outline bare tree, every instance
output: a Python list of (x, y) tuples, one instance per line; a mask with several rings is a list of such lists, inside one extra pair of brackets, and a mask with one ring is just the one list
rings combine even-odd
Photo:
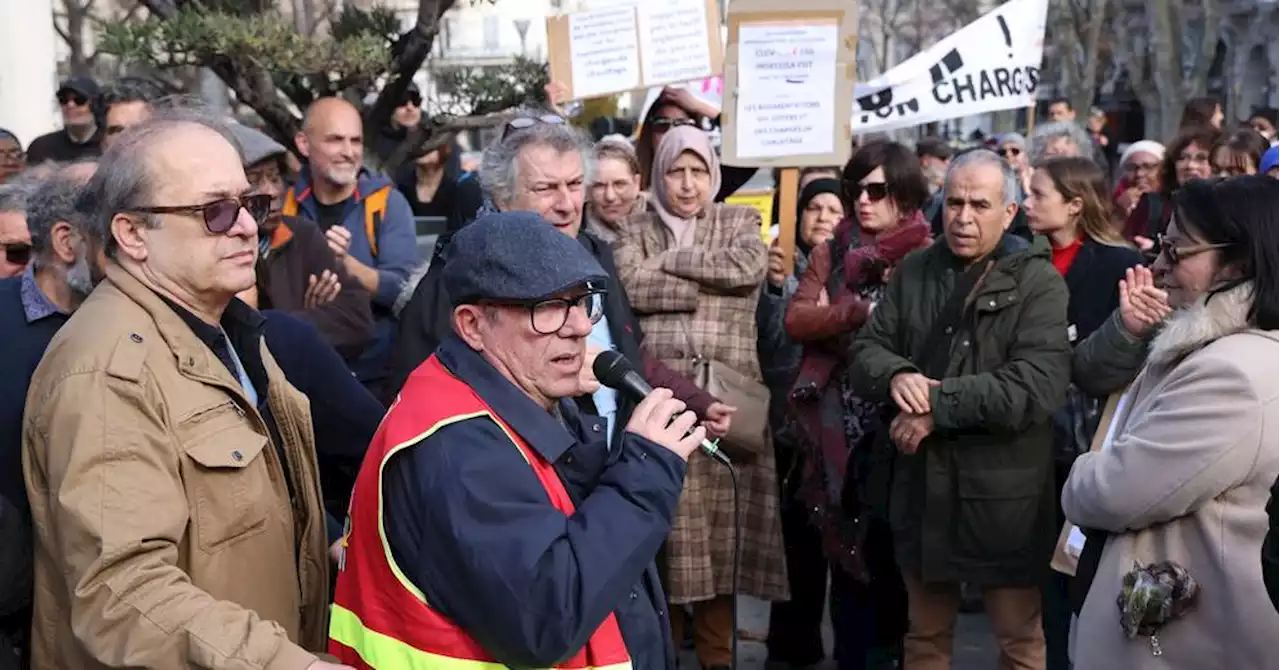
[(1164, 139), (1176, 133), (1182, 110), (1188, 99), (1206, 93), (1208, 77), (1220, 37), (1219, 0), (1146, 0), (1142, 5), (1133, 7), (1125, 18), (1112, 22), (1120, 32), (1114, 36), (1117, 57), (1125, 63), (1130, 85), (1143, 106), (1145, 117), (1145, 138)]
[(1051, 6), (1048, 24), (1052, 29), (1046, 31), (1046, 51), (1052, 56), (1045, 60), (1062, 68), (1063, 95), (1069, 99), (1073, 108), (1084, 111), (1090, 107), (1097, 91), (1099, 78), (1111, 62), (1111, 33), (1104, 33), (1103, 28), (1107, 21), (1115, 16), (1113, 3), (1108, 0), (1061, 0)]

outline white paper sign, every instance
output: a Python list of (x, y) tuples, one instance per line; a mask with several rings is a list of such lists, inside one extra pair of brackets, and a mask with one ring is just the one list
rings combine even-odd
[(654, 85), (666, 82), (700, 79), (713, 75), (709, 50), (705, 0), (643, 0), (635, 7), (638, 18), (640, 53), (645, 65), (643, 74), (645, 85)]
[(640, 79), (638, 46), (636, 36), (636, 13), (631, 7), (574, 13), (569, 16), (570, 51), (572, 66), (572, 89), (577, 97), (593, 97), (634, 86)]
[(832, 125), (838, 43), (838, 26), (834, 23), (810, 25), (790, 24), (744, 23), (739, 26), (739, 60), (736, 126), (737, 130), (737, 155), (741, 158), (773, 158), (786, 156), (829, 153), (835, 150), (834, 130)]
[(993, 111), (1031, 106), (1035, 101), (1040, 78), (1048, 0), (1011, 0), (877, 78), (855, 87), (852, 126), (854, 134), (885, 131)]

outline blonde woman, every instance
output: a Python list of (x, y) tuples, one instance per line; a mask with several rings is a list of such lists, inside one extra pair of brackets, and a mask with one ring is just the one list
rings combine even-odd
[[(693, 378), (696, 358), (710, 359), (758, 381), (762, 378), (757, 358), (757, 325), (754, 317), (767, 268), (767, 251), (760, 237), (761, 217), (753, 208), (714, 203), (722, 171), (706, 133), (689, 125), (667, 130), (653, 160), (651, 210), (631, 218), (617, 242), (615, 255), (620, 276), (645, 335), (644, 345), (658, 359), (677, 372)], [(702, 453), (690, 457), (682, 495), (667, 547), (667, 588), (674, 638), (681, 641), (684, 628), (683, 606), (692, 605), (695, 644), (699, 661), (705, 669), (731, 666), (730, 638), (734, 630), (732, 568), (735, 528), (730, 473)], [(769, 447), (737, 462), (743, 536), (739, 593), (768, 601), (789, 599), (781, 531), (774, 454)]]
[(584, 229), (607, 243), (613, 243), (628, 218), (644, 209), (645, 201), (641, 188), (640, 164), (634, 150), (626, 140), (603, 139), (596, 144), (594, 155), (595, 167), (588, 193), (588, 202), (584, 212)]

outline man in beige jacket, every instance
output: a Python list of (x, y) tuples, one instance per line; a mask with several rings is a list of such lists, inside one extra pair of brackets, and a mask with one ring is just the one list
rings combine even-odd
[(123, 134), (103, 158), (81, 201), (105, 243), (106, 277), (53, 340), (32, 380), (23, 426), (24, 473), (37, 535), (32, 654), (34, 667), (82, 669), (116, 667), (299, 670), (337, 667), (316, 659), (325, 639), (328, 584), (324, 529), (308, 403), (284, 378), (261, 339), (262, 317), (232, 297), (255, 282), (257, 222), (270, 204), (251, 196), (236, 146), (220, 124), (181, 112), (145, 123)]

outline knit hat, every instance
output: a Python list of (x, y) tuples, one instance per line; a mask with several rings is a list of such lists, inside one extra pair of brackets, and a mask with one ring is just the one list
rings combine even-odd
[(1147, 153), (1153, 155), (1159, 160), (1163, 160), (1165, 156), (1165, 147), (1161, 143), (1149, 140), (1143, 140), (1133, 143), (1128, 146), (1121, 155), (1119, 165), (1123, 167), (1136, 153)]
[(287, 149), (282, 145), (260, 131), (238, 123), (230, 124), (230, 129), (240, 147), (243, 165), (247, 167), (255, 165), (271, 158), (280, 157), (287, 153)]

